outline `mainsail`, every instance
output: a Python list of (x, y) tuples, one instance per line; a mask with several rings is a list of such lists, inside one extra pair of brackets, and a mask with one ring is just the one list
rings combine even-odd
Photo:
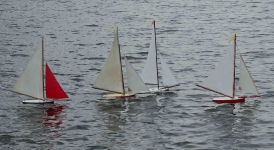
[(157, 56), (156, 58), (157, 52), (156, 54), (155, 32), (154, 25), (153, 28), (152, 32), (150, 45), (147, 59), (145, 63), (144, 69), (143, 70), (140, 76), (144, 82), (144, 83), (151, 84), (158, 84), (157, 67)]
[(128, 84), (128, 88), (135, 93), (142, 93), (146, 92), (148, 93), (150, 92), (146, 85), (145, 84), (136, 72), (132, 66), (129, 62), (125, 56), (125, 61), (127, 77)]
[(179, 84), (168, 67), (162, 58), (160, 52), (159, 54), (160, 60), (162, 68), (162, 69), (161, 73), (164, 87), (168, 87), (179, 86)]
[(240, 54), (240, 68), (239, 85), (239, 89), (256, 95), (259, 96), (260, 96), (259, 92), (258, 91), (250, 74), (242, 57), (240, 53), (239, 56)]
[(45, 82), (46, 96), (47, 98), (56, 99), (69, 98), (60, 85), (54, 76), (49, 67), (47, 63), (46, 66)]
[(104, 66), (94, 83), (92, 87), (95, 88), (104, 90), (109, 91), (120, 93), (124, 93), (123, 79), (123, 75), (122, 73), (120, 52), (119, 45), (118, 33), (118, 29), (117, 28), (116, 33), (114, 39), (114, 41), (109, 55)]
[(40, 99), (44, 99), (43, 79), (43, 45), (41, 42), (41, 44), (29, 62), (19, 78), (13, 88), (12, 91), (18, 93), (32, 97)]
[(220, 94), (230, 97), (233, 97), (234, 89), (234, 50), (232, 49), (230, 49), (216, 67), (206, 79), (206, 80), (201, 83), (196, 85), (201, 87)]

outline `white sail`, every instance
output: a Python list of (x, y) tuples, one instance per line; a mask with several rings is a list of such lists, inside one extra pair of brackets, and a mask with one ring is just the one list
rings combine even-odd
[(96, 88), (104, 90), (111, 91), (119, 93), (124, 93), (123, 78), (121, 63), (121, 60), (119, 46), (118, 34), (118, 30), (117, 28), (116, 33), (114, 39), (114, 41), (109, 55), (103, 68), (95, 81), (93, 85), (94, 88)]
[(178, 86), (179, 84), (168, 67), (162, 58), (160, 52), (159, 55), (162, 68), (161, 74), (162, 76), (163, 84), (165, 87), (169, 87)]
[(147, 60), (146, 60), (144, 68), (140, 76), (144, 82), (144, 83), (151, 84), (158, 84), (157, 75), (157, 66), (156, 53), (155, 32), (154, 25), (153, 27), (151, 39), (148, 55)]
[(148, 93), (150, 92), (146, 85), (145, 84), (136, 72), (132, 66), (129, 62), (125, 56), (125, 61), (127, 77), (129, 91), (133, 91), (135, 93)]
[(239, 85), (239, 89), (245, 91), (259, 96), (260, 95), (256, 87), (250, 74), (242, 57), (240, 53), (240, 68)]
[(219, 63), (216, 67), (206, 79), (206, 80), (199, 84), (197, 85), (217, 93), (231, 97), (233, 97), (234, 89), (234, 65), (234, 50), (232, 49), (228, 51), (224, 57)]
[(42, 42), (41, 44), (29, 62), (19, 78), (11, 91), (26, 95), (36, 98), (40, 99), (44, 99), (43, 79), (43, 47)]

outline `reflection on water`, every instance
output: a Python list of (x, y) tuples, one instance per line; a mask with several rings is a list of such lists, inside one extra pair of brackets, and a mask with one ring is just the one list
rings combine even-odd
[[(46, 0), (42, 1), (26, 0), (22, 1), (2, 0), (0, 4), (0, 35), (0, 65), (0, 83), (2, 87), (12, 87), (35, 50), (41, 36), (45, 36), (45, 61), (55, 66), (53, 71), (60, 74), (56, 77), (62, 86), (75, 100), (67, 103), (66, 112), (57, 113), (53, 115), (47, 114), (45, 106), (27, 105), (19, 104), (19, 97), (1, 90), (0, 127), (0, 144), (7, 145), (7, 149), (39, 149), (41, 145), (59, 144), (61, 149), (88, 149), (87, 146), (96, 149), (100, 148), (92, 147), (102, 144), (114, 145), (118, 148), (106, 147), (110, 149), (122, 149), (125, 144), (129, 145), (127, 149), (162, 149), (151, 145), (167, 144), (169, 149), (184, 149), (184, 146), (194, 146), (188, 149), (208, 149), (227, 146), (233, 149), (231, 145), (236, 149), (255, 149), (253, 148), (242, 148), (241, 142), (249, 145), (248, 139), (252, 133), (253, 144), (259, 144), (256, 148), (262, 149), (269, 144), (272, 148), (274, 122), (273, 115), (273, 90), (274, 66), (273, 59), (274, 55), (273, 46), (274, 21), (273, 16), (273, 1), (269, 0), (262, 1), (256, 0), (248, 1), (180, 1), (176, 0), (164, 1), (133, 1), (125, 0), (113, 2), (95, 0), (91, 3), (87, 0), (78, 1), (66, 0)], [(121, 28), (120, 39), (123, 52), (128, 56), (132, 56), (131, 61), (137, 72), (141, 71), (147, 56), (151, 32), (150, 21), (157, 20), (157, 47), (181, 85), (172, 95), (160, 94), (150, 98), (131, 99), (124, 101), (95, 102), (101, 92), (90, 87), (103, 65), (112, 44), (112, 34), (106, 30), (117, 25)], [(262, 94), (262, 103), (260, 111), (256, 110), (258, 106), (248, 107), (249, 104), (231, 106), (227, 105), (213, 108), (209, 99), (211, 94), (206, 91), (197, 88), (194, 84), (202, 81), (210, 72), (229, 48), (228, 43), (228, 37), (235, 32), (239, 35), (238, 44), (255, 83)], [(51, 118), (54, 123), (46, 125), (42, 117)], [(59, 138), (53, 139), (45, 137), (53, 135), (63, 135)], [(256, 126), (261, 128), (254, 132)]]
[(256, 119), (254, 115), (254, 111), (256, 110), (259, 105), (255, 102), (253, 105), (247, 104), (229, 104), (219, 105), (215, 108), (208, 109), (204, 112), (209, 116), (209, 121), (213, 124), (212, 128), (214, 132), (218, 132), (211, 136), (210, 140), (213, 140), (216, 146), (220, 148), (229, 149), (233, 149), (235, 144), (244, 146), (249, 145), (252, 137), (250, 134), (256, 128), (255, 124), (253, 124), (254, 119)]
[(63, 120), (61, 113), (64, 112), (64, 107), (61, 105), (57, 104), (53, 104), (53, 105), (46, 106), (46, 110), (44, 111), (46, 114), (46, 116), (42, 117), (42, 123), (50, 129), (51, 131), (47, 137), (50, 138), (57, 138), (61, 136), (57, 133), (62, 130), (57, 127), (63, 123), (62, 119)]
[[(62, 112), (64, 112), (64, 108), (62, 105), (56, 104), (48, 104), (46, 105), (24, 105), (27, 107), (21, 107), (17, 109), (17, 112), (20, 119), (20, 124), (24, 124), (24, 126), (33, 136), (33, 134), (37, 134), (37, 130), (44, 130), (44, 131), (41, 132), (44, 134), (48, 134), (48, 130), (44, 129), (50, 129), (50, 136), (46, 135), (46, 137), (52, 138), (56, 137), (60, 137), (56, 135), (60, 130), (58, 126), (59, 126), (63, 123)], [(52, 137), (52, 133), (54, 133), (53, 135)], [(48, 127), (46, 128), (43, 127)]]
[[(15, 145), (19, 149), (29, 149), (30, 147), (39, 149), (45, 147), (52, 145), (50, 141), (44, 140), (47, 139), (57, 138), (61, 136), (61, 126), (63, 122), (64, 112), (64, 106), (57, 104), (48, 104), (44, 105), (20, 105), (18, 108), (14, 109), (14, 113), (18, 116), (11, 119), (11, 123), (13, 128), (14, 137), (16, 137)], [(24, 145), (17, 145), (18, 142), (24, 143)]]
[[(130, 147), (138, 147), (141, 149), (146, 149), (143, 147), (152, 147), (156, 148), (154, 144), (162, 141), (161, 132), (160, 134), (159, 127), (157, 120), (159, 119), (159, 113), (163, 106), (155, 99), (155, 95), (149, 95), (141, 99), (137, 98), (123, 99), (99, 100), (97, 102), (97, 109), (99, 114), (103, 120), (106, 130), (102, 130), (104, 131), (99, 134), (104, 138), (97, 141), (97, 142), (103, 144), (100, 146), (116, 147), (120, 149), (122, 144), (122, 148), (126, 149)], [(153, 139), (147, 140), (153, 136)], [(140, 138), (133, 138), (137, 136)]]
[(110, 148), (114, 148), (117, 143), (119, 143), (122, 145), (126, 145), (127, 140), (124, 134), (125, 132), (121, 126), (125, 125), (127, 121), (125, 117), (122, 116), (122, 112), (125, 112), (128, 108), (127, 104), (125, 103), (126, 99), (101, 99), (97, 101), (97, 108), (107, 130), (101, 130), (100, 134), (102, 138), (97, 140), (98, 144), (99, 142), (101, 146), (106, 146)]
[(47, 107), (45, 111), (46, 115), (47, 116), (43, 117), (42, 116), (43, 124), (49, 127), (58, 126), (61, 124), (62, 124), (62, 118), (59, 117), (59, 116), (64, 110), (63, 106), (59, 105), (54, 104), (56, 105), (52, 105), (48, 107)]
[(102, 118), (106, 121), (106, 127), (111, 131), (118, 132), (116, 131), (121, 131), (121, 128), (118, 126), (125, 123), (126, 121), (126, 119), (121, 116), (121, 112), (125, 112), (128, 109), (126, 103), (125, 104), (126, 99), (107, 99), (105, 100), (98, 100), (97, 107), (98, 107), (98, 111), (105, 113), (106, 113), (106, 117)]

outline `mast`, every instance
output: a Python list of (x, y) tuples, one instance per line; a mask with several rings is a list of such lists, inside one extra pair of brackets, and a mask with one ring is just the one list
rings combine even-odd
[(121, 60), (121, 56), (120, 52), (119, 47), (118, 30), (116, 30), (114, 40), (111, 49), (104, 65), (94, 83), (92, 86), (94, 88), (123, 94), (125, 90), (124, 91), (123, 84), (123, 74)]
[(235, 71), (236, 65), (235, 67), (236, 55), (236, 35), (235, 33), (234, 42), (234, 63), (233, 61), (234, 65), (234, 73), (233, 77), (234, 75), (233, 79), (234, 77), (233, 84), (233, 97), (232, 95), (233, 99), (235, 95)]
[(125, 95), (124, 84), (123, 72), (122, 67), (121, 55), (120, 48), (119, 40), (118, 31), (118, 25), (117, 28), (117, 34), (118, 40), (117, 38), (118, 42), (118, 46), (120, 59), (120, 62), (121, 66), (120, 64), (121, 70), (121, 72), (122, 76), (121, 74), (122, 81), (123, 95)]
[(155, 38), (154, 36), (155, 40), (155, 44), (156, 58), (156, 62), (157, 76), (157, 85), (159, 90), (159, 81), (158, 68), (157, 54), (157, 50), (156, 39), (156, 33), (155, 20), (153, 22), (154, 28), (154, 32)]
[(43, 84), (43, 91), (42, 89), (43, 93), (43, 98), (45, 98), (45, 94), (44, 90), (45, 88), (44, 84), (45, 80), (44, 69), (44, 37), (42, 37), (42, 76), (43, 80), (42, 78)]

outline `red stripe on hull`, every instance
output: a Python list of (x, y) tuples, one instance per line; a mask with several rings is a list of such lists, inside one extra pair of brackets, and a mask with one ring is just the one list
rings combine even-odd
[(213, 99), (212, 101), (216, 103), (244, 103), (245, 102), (245, 98), (243, 97), (238, 97), (240, 98), (229, 99), (223, 98), (225, 99)]

